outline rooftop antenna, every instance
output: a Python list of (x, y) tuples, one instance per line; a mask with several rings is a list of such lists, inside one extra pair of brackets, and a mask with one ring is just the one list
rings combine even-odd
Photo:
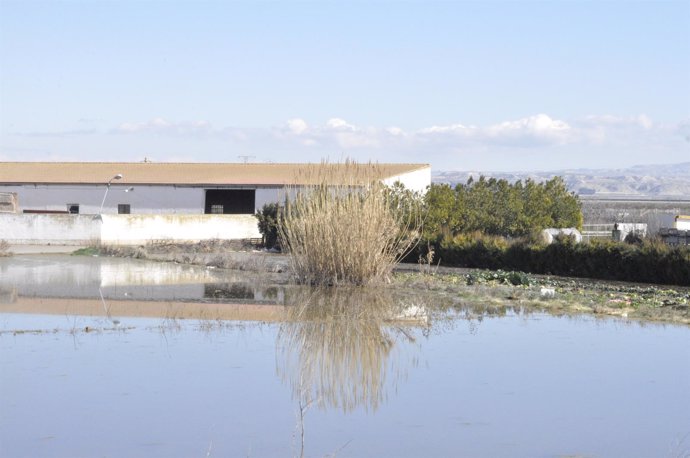
[(248, 163), (248, 160), (251, 159), (255, 158), (255, 156), (247, 155), (238, 155), (238, 158), (243, 160), (243, 163)]

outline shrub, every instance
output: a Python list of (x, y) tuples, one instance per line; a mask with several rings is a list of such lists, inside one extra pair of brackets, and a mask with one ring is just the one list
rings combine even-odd
[(277, 203), (270, 203), (264, 205), (261, 210), (255, 215), (258, 220), (258, 227), (259, 231), (262, 235), (262, 246), (269, 248), (274, 248), (278, 242), (279, 236), (279, 223), (278, 221), (282, 213), (282, 209)]
[(375, 164), (360, 165), (348, 160), (338, 174), (328, 163), (323, 163), (299, 181), (311, 184), (302, 188), (288, 189), (295, 198), (286, 205), (283, 219), (279, 219), (279, 234), (282, 246), (289, 251), (292, 268), (298, 282), (312, 285), (366, 284), (386, 279), (394, 266), (415, 244), (419, 236), (420, 224), (416, 216), (419, 212), (407, 211), (391, 201), (392, 195), (379, 180), (380, 172)]
[[(440, 261), (440, 265), (451, 266), (496, 269), (507, 269), (524, 272), (628, 281), (690, 286), (690, 247), (672, 247), (653, 240), (634, 245), (611, 241), (595, 241), (583, 244), (575, 244), (567, 240), (546, 246), (531, 244), (527, 239), (510, 241), (483, 236), (464, 236), (440, 242), (435, 252), (436, 262)], [(516, 276), (507, 280), (512, 283), (522, 281)]]

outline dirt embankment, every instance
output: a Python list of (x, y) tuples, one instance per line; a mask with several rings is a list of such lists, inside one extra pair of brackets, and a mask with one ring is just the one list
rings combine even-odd
[(104, 255), (142, 259), (166, 262), (172, 262), (238, 270), (275, 273), (287, 273), (289, 269), (289, 260), (287, 256), (282, 254), (258, 250), (250, 245), (239, 242), (215, 241), (192, 244), (158, 243), (135, 247), (113, 247), (103, 246), (97, 250)]
[[(452, 302), (475, 303), (479, 306), (490, 304), (511, 307), (524, 307), (556, 313), (589, 313), (622, 317), (635, 320), (664, 322), (690, 325), (690, 288), (535, 275), (521, 273), (460, 268), (439, 268), (402, 263), (396, 270), (389, 288), (404, 289), (412, 287), (417, 293), (424, 292), (430, 295), (449, 298)], [(286, 283), (291, 278), (288, 255), (257, 250), (253, 247), (236, 242), (216, 242), (194, 244), (176, 244), (160, 243), (137, 247), (100, 247), (99, 252), (106, 255), (199, 265), (253, 272), (277, 273)]]

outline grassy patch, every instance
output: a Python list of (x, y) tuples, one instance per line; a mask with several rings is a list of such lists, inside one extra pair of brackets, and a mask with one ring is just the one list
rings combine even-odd
[(81, 248), (76, 250), (71, 253), (71, 255), (76, 256), (97, 256), (101, 254), (101, 251), (99, 247), (91, 246), (89, 247)]

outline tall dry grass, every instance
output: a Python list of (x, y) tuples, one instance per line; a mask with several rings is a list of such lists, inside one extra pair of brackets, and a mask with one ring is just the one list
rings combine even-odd
[(380, 181), (381, 174), (376, 163), (360, 164), (350, 161), (340, 164), (330, 164), (324, 161), (319, 166), (305, 171), (309, 176), (298, 177), (295, 182), (312, 184), (288, 187), (289, 197), (279, 227), (281, 245), (290, 253), (291, 265), (298, 282), (313, 285), (363, 285), (386, 280), (394, 265), (417, 243), (420, 232), (419, 214), (404, 207), (414, 204), (396, 198)]
[(405, 377), (410, 360), (403, 357), (412, 353), (394, 353), (395, 346), (415, 342), (412, 333), (393, 323), (404, 307), (397, 298), (373, 288), (344, 287), (291, 290), (285, 301), (289, 305), (288, 318), (280, 327), (277, 338), (277, 346), (280, 350), (277, 368), (280, 377), (291, 385), (294, 397), (300, 399), (305, 406), (312, 403), (323, 409), (336, 408), (348, 412), (358, 408), (374, 411), (387, 399), (386, 390)]
[(9, 251), (10, 247), (9, 243), (5, 240), (0, 239), (0, 257), (7, 257), (12, 255), (13, 254)]

